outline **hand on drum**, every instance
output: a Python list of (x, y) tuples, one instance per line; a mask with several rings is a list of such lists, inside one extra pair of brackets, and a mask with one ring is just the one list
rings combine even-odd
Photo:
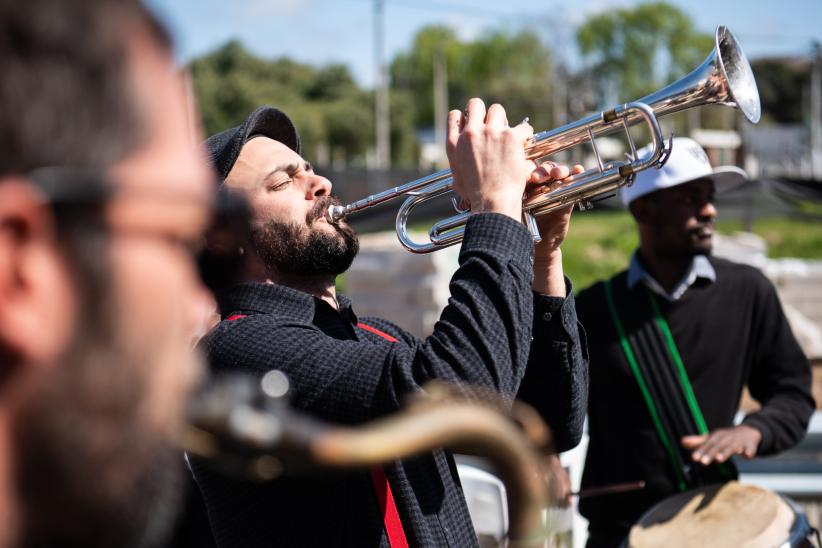
[(717, 429), (706, 435), (690, 436), (683, 437), (681, 441), (683, 447), (693, 451), (691, 459), (704, 465), (708, 465), (715, 462), (720, 463), (724, 462), (734, 455), (740, 455), (746, 458), (753, 458), (756, 454), (762, 436), (760, 431), (753, 427), (744, 424), (729, 428)]

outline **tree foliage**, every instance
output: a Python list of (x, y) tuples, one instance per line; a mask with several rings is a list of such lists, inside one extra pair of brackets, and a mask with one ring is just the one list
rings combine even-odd
[(499, 102), (505, 106), (512, 123), (518, 122), (522, 117), (529, 116), (533, 125), (544, 128), (552, 120), (551, 103), (551, 60), (549, 52), (535, 33), (528, 30), (515, 33), (491, 32), (474, 41), (460, 41), (451, 28), (440, 26), (429, 26), (418, 32), (409, 51), (398, 55), (391, 64), (392, 90), (407, 91), (415, 98), (413, 117), (416, 127), (421, 128), (444, 124), (445, 120), (435, 120), (433, 90), (435, 58), (440, 57), (444, 62), (447, 74), (448, 108), (463, 108), (470, 97), (481, 97), (489, 104)]
[[(299, 129), (307, 156), (315, 158), (320, 145), (328, 145), (332, 158), (341, 158), (348, 162), (362, 163), (374, 140), (374, 93), (359, 87), (345, 66), (331, 65), (317, 68), (284, 58), (269, 60), (251, 54), (238, 42), (232, 41), (213, 52), (193, 60), (191, 66), (195, 89), (206, 131), (210, 134), (238, 124), (257, 106), (268, 104), (282, 108), (293, 118)], [(434, 120), (433, 75), (435, 56), (442, 56), (448, 76), (449, 108), (463, 108), (468, 98), (479, 95), (489, 102), (502, 102), (514, 122), (527, 115), (537, 127), (551, 121), (550, 56), (536, 35), (530, 32), (514, 33), (492, 32), (475, 41), (460, 41), (451, 29), (439, 26), (425, 27), (417, 34), (409, 51), (398, 55), (391, 64), (391, 125), (392, 159), (395, 165), (414, 165), (417, 157), (416, 131), (446, 122)]]
[[(447, 75), (448, 109), (463, 108), (470, 97), (479, 96), (488, 103), (499, 102), (505, 106), (512, 124), (527, 116), (537, 130), (555, 127), (551, 53), (534, 31), (490, 31), (474, 40), (461, 40), (452, 28), (431, 25), (418, 31), (409, 49), (395, 56), (390, 65), (390, 94), (392, 161), (394, 165), (416, 165), (418, 152), (417, 132), (446, 122), (434, 119), (434, 64), (443, 62)], [(317, 67), (284, 58), (268, 59), (251, 54), (238, 41), (233, 41), (191, 62), (194, 86), (206, 130), (210, 135), (239, 123), (256, 107), (267, 104), (282, 108), (294, 119), (300, 131), (306, 156), (313, 161), (338, 160), (361, 165), (374, 146), (374, 93), (359, 86), (346, 66), (335, 64)], [(696, 31), (690, 18), (679, 9), (662, 1), (590, 15), (577, 30), (576, 41), (589, 66), (582, 73), (568, 76), (569, 98), (575, 115), (595, 106), (587, 98), (592, 87), (597, 91), (601, 109), (641, 97), (677, 79), (698, 65), (712, 48), (712, 36)], [(808, 71), (778, 62), (763, 62), (754, 65), (766, 118), (783, 123), (800, 121)], [(701, 123), (706, 127), (728, 127), (727, 113), (700, 108)]]
[(808, 64), (799, 66), (778, 60), (763, 60), (758, 62), (753, 62), (752, 67), (756, 79), (765, 120), (783, 124), (803, 123), (807, 110), (805, 103), (805, 95), (809, 92), (810, 80), (810, 73)]
[(306, 156), (315, 158), (320, 144), (329, 145), (331, 157), (341, 157), (350, 162), (363, 158), (373, 139), (373, 103), (372, 94), (361, 89), (353, 79), (347, 67), (340, 65), (330, 65), (317, 68), (285, 58), (270, 60), (260, 58), (249, 53), (237, 41), (232, 41), (215, 51), (192, 61), (191, 66), (195, 91), (200, 107), (206, 132), (211, 134), (238, 124), (253, 110), (259, 106), (268, 104), (282, 109), (292, 117), (299, 129)]
[(577, 29), (576, 38), (580, 51), (591, 64), (590, 69), (603, 106), (607, 106), (616, 102), (637, 99), (679, 78), (697, 66), (712, 48), (712, 36), (695, 30), (692, 20), (678, 8), (664, 2), (651, 2), (631, 8), (619, 8), (591, 16)]

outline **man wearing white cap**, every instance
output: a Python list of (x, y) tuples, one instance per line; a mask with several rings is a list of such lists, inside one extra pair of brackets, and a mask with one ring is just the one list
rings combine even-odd
[[(631, 492), (580, 499), (580, 511), (589, 521), (589, 546), (618, 546), (638, 518), (655, 503), (675, 493), (704, 484), (726, 481), (737, 475), (730, 457), (773, 454), (796, 445), (804, 436), (814, 405), (809, 364), (791, 333), (773, 286), (756, 268), (710, 257), (716, 216), (713, 195), (745, 182), (745, 172), (733, 166), (712, 169), (703, 149), (689, 138), (676, 138), (670, 158), (662, 169), (643, 171), (621, 196), (638, 224), (640, 244), (626, 270), (581, 292), (577, 300), (578, 313), (588, 335), (590, 352), (589, 445), (581, 488), (645, 481), (645, 488)], [(763, 407), (734, 427), (734, 418), (745, 385)]]

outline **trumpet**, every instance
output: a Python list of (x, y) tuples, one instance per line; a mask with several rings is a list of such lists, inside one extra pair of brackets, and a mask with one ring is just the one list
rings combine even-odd
[[(593, 200), (632, 183), (636, 173), (651, 168), (660, 168), (667, 159), (670, 147), (663, 138), (659, 122), (660, 117), (698, 106), (717, 104), (738, 108), (751, 123), (758, 123), (761, 112), (758, 91), (750, 65), (737, 40), (726, 26), (716, 28), (714, 49), (698, 67), (681, 79), (645, 97), (587, 117), (558, 128), (535, 134), (525, 146), (526, 159), (538, 160), (589, 141), (596, 158), (596, 167), (564, 179), (564, 185), (547, 192), (523, 198), (523, 221), (536, 242), (540, 241), (536, 217), (576, 203), (583, 210), (591, 208)], [(446, 169), (343, 206), (334, 204), (328, 208), (327, 217), (330, 222), (338, 222), (348, 216), (401, 196), (407, 197), (398, 210), (396, 228), (398, 239), (405, 248), (414, 253), (429, 253), (461, 242), (470, 211), (461, 209), (456, 198), (451, 199), (457, 214), (434, 224), (429, 231), (429, 243), (416, 243), (408, 233), (407, 224), (411, 211), (419, 204), (452, 192), (453, 179), (450, 170)], [(626, 161), (602, 161), (595, 138), (619, 131), (626, 133), (630, 153)], [(651, 146), (646, 157), (639, 157), (628, 127), (641, 123), (647, 124)]]

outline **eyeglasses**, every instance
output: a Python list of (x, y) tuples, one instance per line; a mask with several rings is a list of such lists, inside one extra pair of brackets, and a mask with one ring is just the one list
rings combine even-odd
[[(203, 284), (214, 292), (238, 282), (244, 258), (239, 250), (248, 240), (250, 234), (248, 206), (242, 197), (224, 188), (217, 192), (213, 201), (204, 201), (202, 197), (173, 191), (128, 187), (111, 182), (103, 174), (61, 167), (50, 167), (33, 170), (26, 176), (42, 193), (60, 221), (74, 223), (93, 222), (114, 233), (134, 234), (160, 238), (186, 250), (196, 265)], [(176, 221), (176, 227), (162, 224), (161, 219)], [(188, 219), (194, 219), (199, 228), (184, 225)]]

